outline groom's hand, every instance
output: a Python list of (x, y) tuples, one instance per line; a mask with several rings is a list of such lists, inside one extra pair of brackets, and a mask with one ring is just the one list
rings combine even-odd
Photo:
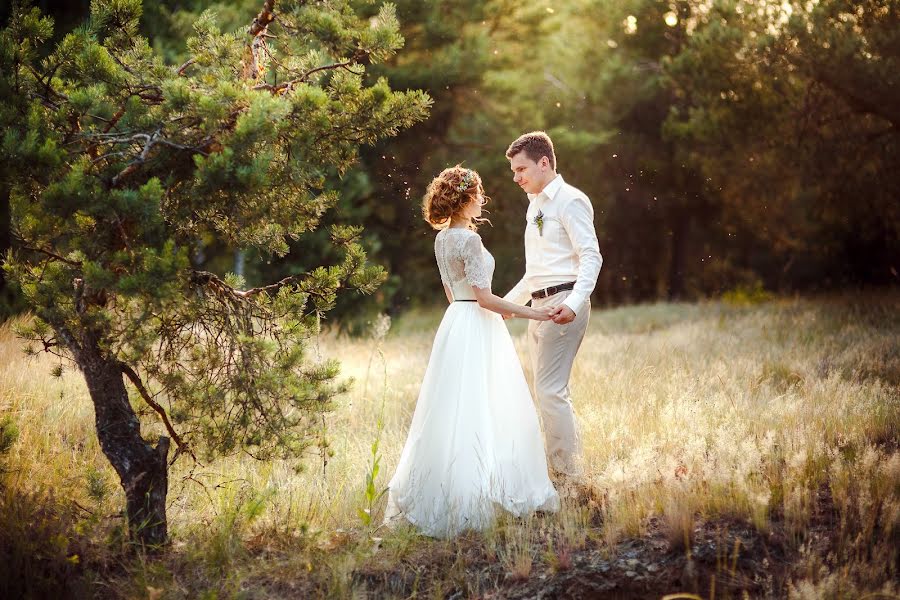
[(574, 320), (576, 315), (572, 309), (562, 303), (560, 306), (556, 307), (550, 316), (554, 323), (559, 324), (566, 324)]

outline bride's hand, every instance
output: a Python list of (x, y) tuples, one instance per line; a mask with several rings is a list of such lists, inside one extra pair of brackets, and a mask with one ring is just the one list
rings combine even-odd
[(554, 311), (555, 307), (551, 306), (545, 306), (538, 308), (532, 308), (535, 314), (531, 318), (538, 321), (546, 321), (551, 319), (551, 313)]

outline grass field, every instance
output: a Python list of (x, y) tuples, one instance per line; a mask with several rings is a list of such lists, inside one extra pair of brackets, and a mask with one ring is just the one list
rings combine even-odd
[[(0, 326), (0, 419), (7, 417), (19, 433), (0, 445), (0, 532), (0, 577), (18, 576), (21, 593), (62, 593), (134, 598), (250, 597), (659, 597), (685, 591), (703, 597), (898, 598), (900, 526), (900, 296), (896, 292), (811, 299), (781, 299), (747, 306), (727, 303), (661, 304), (595, 311), (573, 374), (572, 392), (581, 429), (592, 498), (568, 503), (558, 515), (499, 520), (494, 530), (449, 541), (432, 541), (404, 528), (387, 531), (378, 526), (384, 500), (366, 496), (366, 476), (373, 471), (372, 443), (379, 440), (380, 469), (375, 480), (378, 492), (386, 485), (403, 444), (440, 311), (409, 313), (391, 325), (378, 322), (365, 340), (321, 336), (316, 353), (338, 358), (355, 384), (327, 420), (331, 457), (309, 456), (302, 461), (265, 463), (235, 457), (200, 466), (179, 458), (170, 475), (169, 514), (172, 545), (159, 557), (129, 552), (122, 533), (123, 494), (96, 441), (92, 408), (81, 375), (69, 369), (54, 378), (55, 357), (26, 358), (8, 323)], [(524, 322), (509, 325), (524, 360)]]

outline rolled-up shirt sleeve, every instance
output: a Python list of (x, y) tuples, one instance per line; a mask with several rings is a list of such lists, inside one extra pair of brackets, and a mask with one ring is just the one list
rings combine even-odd
[(588, 199), (579, 197), (570, 202), (561, 216), (561, 221), (579, 259), (578, 271), (574, 289), (563, 303), (577, 313), (581, 310), (593, 291), (602, 266), (602, 256), (599, 250), (599, 245), (593, 221), (593, 209)]

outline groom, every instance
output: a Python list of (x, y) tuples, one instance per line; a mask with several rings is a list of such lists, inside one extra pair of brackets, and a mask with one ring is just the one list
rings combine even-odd
[(551, 139), (544, 131), (523, 134), (511, 144), (506, 152), (515, 181), (527, 194), (530, 202), (526, 215), (525, 242), (526, 270), (524, 276), (504, 298), (521, 305), (531, 301), (533, 307), (556, 306), (549, 322), (531, 321), (528, 328), (528, 345), (533, 369), (535, 397), (543, 419), (549, 464), (562, 483), (578, 483), (581, 477), (580, 444), (569, 389), (569, 380), (575, 356), (586, 332), (590, 314), (590, 298), (602, 265), (593, 219), (593, 209), (589, 199), (583, 192), (566, 183), (556, 171), (556, 159)]

